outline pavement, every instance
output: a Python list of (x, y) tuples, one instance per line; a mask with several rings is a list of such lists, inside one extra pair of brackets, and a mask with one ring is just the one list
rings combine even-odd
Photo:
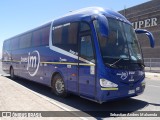
[(155, 80), (160, 80), (160, 73), (155, 73), (149, 72), (145, 72), (146, 78), (148, 78), (152, 80), (152, 79)]
[[(6, 77), (0, 76), (0, 111), (63, 111), (68, 111), (67, 115), (68, 114), (72, 114), (69, 116), (74, 116), (72, 117), (67, 117), (63, 119), (69, 120), (73, 120), (80, 119), (80, 117), (78, 117), (70, 112), (70, 111), (57, 104), (55, 103), (57, 102), (51, 102), (46, 99), (42, 99), (42, 96), (41, 96), (25, 87), (10, 79)], [(21, 117), (16, 117), (8, 118), (0, 117), (0, 120), (18, 120), (23, 118), (23, 120), (25, 120), (25, 118)], [(38, 120), (45, 119), (50, 120), (54, 119), (51, 117), (46, 118), (44, 117), (36, 117), (34, 118), (30, 118), (31, 120), (33, 119)], [(53, 118), (57, 120), (59, 119), (60, 120), (63, 118), (59, 117), (55, 117)], [(54, 115), (57, 116), (57, 114), (60, 114), (60, 112), (53, 112)], [(29, 119), (28, 117), (27, 120)]]

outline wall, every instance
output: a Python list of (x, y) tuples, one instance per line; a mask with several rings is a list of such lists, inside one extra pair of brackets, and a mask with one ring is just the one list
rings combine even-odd
[(130, 21), (135, 29), (137, 28), (146, 29), (153, 33), (153, 34), (155, 38), (155, 48), (150, 48), (150, 44), (148, 38), (144, 35), (138, 35), (138, 38), (142, 48), (143, 56), (146, 58), (160, 58), (160, 0), (154, 0), (147, 2), (136, 6), (119, 11), (122, 14)]

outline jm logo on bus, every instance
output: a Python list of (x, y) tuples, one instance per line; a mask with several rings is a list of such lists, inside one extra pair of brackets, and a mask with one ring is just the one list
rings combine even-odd
[(124, 80), (128, 77), (128, 72), (124, 72), (120, 73), (117, 73), (118, 77), (119, 75), (121, 79)]
[(124, 80), (128, 78), (128, 76), (130, 76), (132, 77), (128, 80), (130, 81), (134, 81), (133, 76), (135, 73), (136, 72), (130, 71), (129, 72), (125, 72), (117, 73), (117, 76), (120, 76), (121, 79)]
[(37, 73), (39, 68), (40, 62), (40, 56), (38, 51), (36, 50), (32, 52), (30, 52), (28, 53), (28, 57), (27, 58), (25, 57), (21, 57), (21, 62), (23, 62), (27, 63), (27, 68), (26, 68), (30, 76), (35, 76)]

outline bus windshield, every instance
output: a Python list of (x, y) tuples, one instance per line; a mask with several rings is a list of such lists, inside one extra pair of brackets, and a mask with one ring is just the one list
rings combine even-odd
[(128, 63), (132, 62), (133, 63), (143, 63), (143, 61), (140, 46), (138, 42), (137, 37), (135, 34), (134, 30), (132, 26), (124, 22), (111, 18), (107, 18), (108, 20), (108, 28), (109, 32), (108, 37), (103, 37), (99, 35), (99, 40), (102, 57), (105, 64), (109, 64), (124, 63), (125, 61), (125, 65), (126, 64), (128, 60)]

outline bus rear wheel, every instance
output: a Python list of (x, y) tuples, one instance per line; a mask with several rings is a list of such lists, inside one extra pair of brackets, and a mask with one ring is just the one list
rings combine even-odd
[(12, 68), (11, 66), (10, 71), (10, 75), (11, 79), (14, 79), (15, 78), (13, 66)]
[(52, 85), (52, 92), (56, 94), (58, 96), (62, 97), (66, 97), (67, 95), (65, 88), (65, 86), (63, 78), (58, 74), (54, 76), (52, 80), (53, 80)]

